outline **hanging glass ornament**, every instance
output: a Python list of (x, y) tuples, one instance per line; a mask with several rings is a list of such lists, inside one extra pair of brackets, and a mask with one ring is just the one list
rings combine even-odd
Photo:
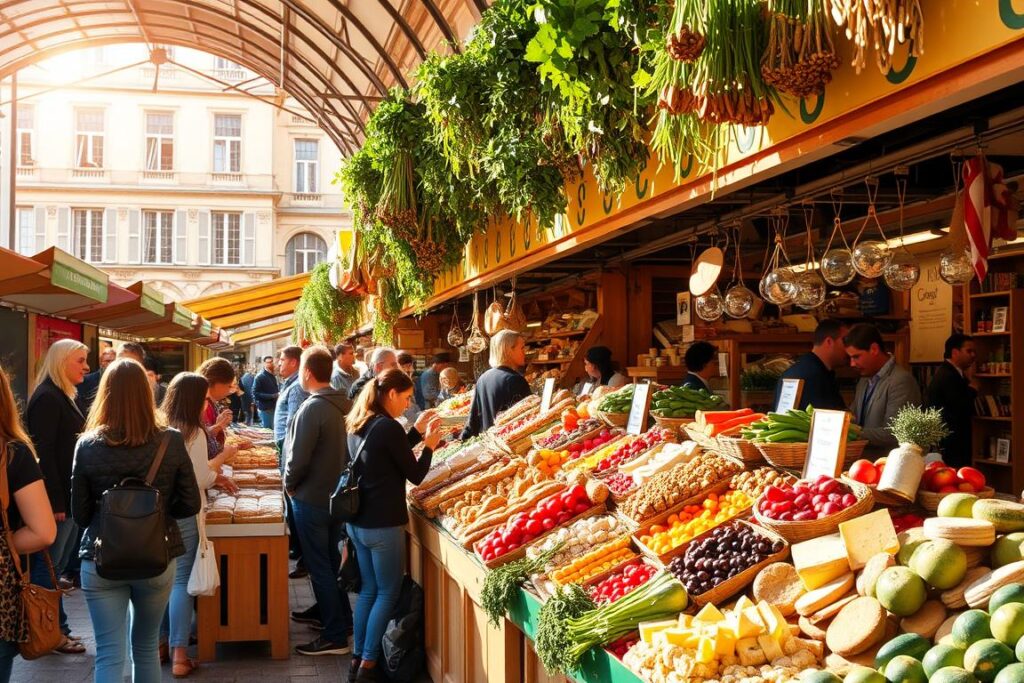
[(465, 342), (465, 338), (460, 326), (458, 318), (458, 306), (456, 303), (453, 307), (453, 313), (450, 330), (447, 336), (447, 340), (450, 345), (457, 348), (462, 346)]
[(719, 320), (722, 316), (724, 308), (724, 304), (723, 299), (719, 292), (717, 286), (713, 290), (697, 297), (694, 301), (694, 308), (699, 318), (708, 322), (713, 322)]
[[(834, 216), (833, 223), (833, 229), (824, 250), (823, 256), (820, 263), (820, 273), (822, 277), (828, 284), (838, 287), (847, 285), (856, 277), (856, 271), (853, 266), (853, 255), (842, 228), (841, 216), (842, 202), (842, 188), (832, 189), (831, 196)], [(833, 246), (837, 236), (842, 240)]]
[(823, 304), (825, 299), (826, 289), (826, 283), (816, 269), (816, 255), (813, 243), (812, 233), (814, 208), (813, 203), (809, 202), (802, 207), (802, 211), (805, 223), (806, 257), (803, 272), (796, 274), (794, 278), (795, 290), (792, 303), (805, 310), (811, 310)]
[(898, 196), (900, 245), (894, 252), (891, 260), (883, 270), (883, 278), (889, 288), (895, 291), (908, 291), (917, 283), (920, 277), (920, 265), (917, 259), (906, 247), (904, 240), (904, 212), (908, 170), (904, 167), (899, 167), (895, 172), (897, 184), (897, 198)]
[(479, 323), (478, 293), (474, 292), (473, 307), (473, 316), (469, 332), (469, 336), (466, 340), (466, 346), (470, 353), (482, 353), (488, 346), (488, 340), (480, 328)]
[(723, 304), (725, 313), (730, 317), (739, 319), (747, 316), (752, 309), (755, 298), (755, 294), (741, 283), (732, 286), (725, 292)]
[(951, 247), (940, 256), (939, 272), (940, 278), (945, 282), (953, 286), (963, 285), (970, 281), (974, 274), (970, 251), (964, 247)]
[(788, 225), (788, 214), (783, 210), (779, 210), (773, 217), (772, 222), (774, 229), (774, 248), (770, 257), (766, 259), (765, 269), (759, 284), (759, 290), (764, 300), (777, 305), (783, 305), (791, 302), (796, 293), (795, 275), (791, 269), (791, 264), (783, 246), (785, 230)]
[[(858, 274), (871, 279), (881, 277), (885, 268), (891, 260), (892, 253), (887, 243), (887, 239), (877, 216), (875, 207), (879, 184), (877, 178), (868, 178), (866, 181), (868, 201), (868, 213), (854, 242), (852, 251), (853, 259), (853, 265)], [(864, 239), (866, 229), (872, 224), (876, 227), (881, 239)]]

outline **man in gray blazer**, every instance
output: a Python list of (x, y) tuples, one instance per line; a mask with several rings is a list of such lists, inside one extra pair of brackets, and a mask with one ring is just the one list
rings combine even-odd
[(896, 364), (894, 356), (885, 351), (881, 334), (875, 326), (867, 323), (861, 323), (851, 327), (843, 340), (852, 367), (856, 368), (861, 376), (857, 385), (852, 410), (854, 422), (862, 427), (862, 438), (870, 441), (864, 457), (877, 458), (886, 454), (898, 444), (889, 429), (890, 420), (904, 405), (921, 405), (920, 387), (910, 372)]

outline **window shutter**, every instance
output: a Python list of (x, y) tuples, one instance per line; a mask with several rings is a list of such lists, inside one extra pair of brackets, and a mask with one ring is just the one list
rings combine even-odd
[(129, 210), (129, 230), (128, 239), (129, 251), (128, 262), (134, 264), (142, 263), (142, 245), (140, 225), (141, 225), (141, 210)]
[(117, 210), (112, 208), (108, 208), (104, 210), (103, 223), (103, 262), (108, 263), (115, 263), (118, 261), (117, 244), (118, 246)]
[(210, 212), (202, 210), (199, 214), (199, 235), (198, 239), (199, 255), (198, 261), (200, 265), (210, 265), (211, 261), (211, 237)]
[(252, 212), (243, 214), (242, 237), (242, 265), (249, 266), (255, 266), (256, 227), (256, 216)]
[(33, 245), (33, 253), (37, 253), (45, 249), (47, 245), (46, 214), (46, 208), (40, 206), (35, 208), (34, 215), (35, 213), (34, 222), (35, 240)]
[(69, 207), (61, 207), (58, 211), (58, 220), (56, 246), (61, 249), (72, 254), (71, 243), (72, 221), (72, 213)]
[(184, 210), (176, 210), (174, 217), (173, 237), (174, 236), (173, 258), (174, 264), (183, 265), (187, 263), (187, 212)]

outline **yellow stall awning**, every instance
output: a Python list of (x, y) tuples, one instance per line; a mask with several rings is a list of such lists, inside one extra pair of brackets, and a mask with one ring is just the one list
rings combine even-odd
[(293, 321), (289, 319), (283, 321), (277, 322), (232, 333), (230, 339), (234, 345), (252, 344), (261, 341), (283, 337), (291, 333), (293, 325)]
[[(184, 306), (221, 329), (233, 329), (291, 314), (294, 310), (303, 288), (309, 279), (309, 274), (300, 274), (228, 291), (184, 302)], [(240, 333), (231, 335), (235, 344), (240, 343), (238, 338)], [(290, 318), (287, 323), (289, 331), (291, 324)]]

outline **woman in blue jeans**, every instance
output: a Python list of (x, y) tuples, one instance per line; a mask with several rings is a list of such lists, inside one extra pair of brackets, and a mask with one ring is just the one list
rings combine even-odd
[[(42, 550), (52, 543), (56, 536), (56, 524), (44, 484), (42, 473), (36, 461), (32, 443), (20, 420), (18, 409), (6, 372), (0, 367), (0, 499), (7, 503), (0, 516), (0, 683), (9, 683), (14, 658), (18, 653), (18, 642), (23, 639), (25, 626), (17, 587), (18, 577), (14, 564), (19, 556)], [(6, 530), (8, 525), (13, 532), (9, 538)]]
[[(404, 552), (404, 528), (408, 522), (405, 494), (406, 481), (419, 484), (430, 469), (433, 450), (441, 439), (440, 419), (430, 410), (420, 413), (413, 428), (407, 434), (397, 420), (408, 408), (413, 395), (413, 380), (400, 369), (389, 369), (368, 382), (358, 396), (346, 419), (349, 455), (359, 478), (360, 506), (357, 516), (348, 525), (348, 533), (355, 546), (362, 584), (354, 612), (353, 657), (348, 681), (379, 681), (376, 665), (381, 653), (381, 642), (388, 621), (392, 618), (402, 584)], [(414, 455), (411, 448), (422, 440), (426, 446), (418, 459)]]
[(161, 444), (166, 441), (166, 449), (150, 484), (159, 491), (166, 518), (167, 555), (172, 559), (185, 553), (176, 519), (192, 518), (201, 510), (201, 496), (192, 464), (182, 434), (173, 428), (164, 428), (156, 414), (152, 393), (143, 366), (133, 359), (119, 359), (105, 370), (83, 434), (76, 447), (72, 477), (71, 508), (75, 521), (85, 529), (81, 546), (82, 584), (96, 639), (95, 683), (122, 683), (126, 652), (126, 627), (131, 606), (132, 682), (137, 683), (158, 683), (161, 679), (158, 649), (160, 624), (167, 606), (176, 568), (172, 560), (161, 574), (145, 578), (113, 580), (100, 576), (95, 560), (98, 518), (103, 493), (128, 477), (145, 479)]
[[(208, 459), (207, 434), (203, 425), (202, 417), (209, 385), (205, 377), (197, 373), (185, 372), (177, 375), (169, 385), (161, 409), (169, 425), (182, 433), (200, 491), (216, 486), (234, 492), (238, 490), (232, 481), (220, 473), (221, 468), (235, 453), (235, 449), (224, 449), (214, 458)], [(188, 594), (187, 588), (199, 543), (197, 517), (188, 517), (177, 521), (185, 552), (177, 558), (175, 576), (170, 599), (164, 634), (168, 636), (174, 678), (185, 678), (198, 666), (187, 654), (195, 599)]]

